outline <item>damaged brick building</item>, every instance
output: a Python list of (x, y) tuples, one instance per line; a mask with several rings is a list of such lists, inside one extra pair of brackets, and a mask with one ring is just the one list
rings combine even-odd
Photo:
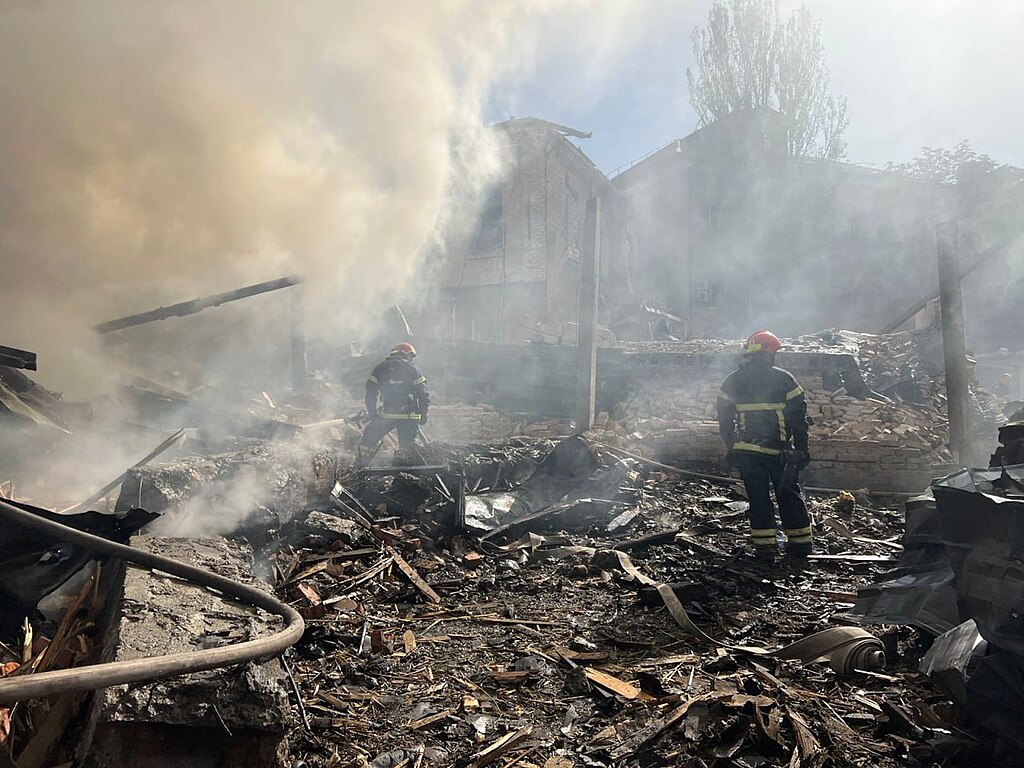
[[(515, 343), (531, 339), (567, 343), (565, 323), (574, 321), (584, 207), (588, 196), (601, 198), (601, 321), (621, 339), (739, 337), (757, 325), (791, 336), (833, 327), (874, 333), (937, 285), (934, 226), (947, 218), (960, 221), (964, 265), (1005, 239), (1008, 226), (1020, 209), (1021, 170), (1007, 167), (969, 176), (956, 185), (921, 180), (880, 168), (788, 155), (784, 117), (768, 109), (732, 115), (664, 146), (613, 175), (610, 181), (571, 140), (591, 135), (534, 118), (508, 120), (495, 126), (507, 168), (501, 184), (489, 192), (476, 225), (449, 236), (443, 283), (450, 338)], [(992, 281), (965, 282), (969, 337), (999, 332), (991, 304)], [(1005, 287), (998, 290), (997, 310), (1013, 302)], [(1009, 284), (1019, 286), (1022, 275), (1012, 275)]]
[[(478, 221), (449, 235), (442, 283), (449, 323), (446, 336), (462, 340), (515, 343), (537, 338), (556, 342), (576, 318), (576, 293), (579, 280), (586, 200), (597, 196), (602, 202), (601, 251), (607, 257), (602, 260), (602, 277), (608, 287), (629, 281), (627, 266), (622, 256), (626, 249), (621, 200), (605, 176), (569, 138), (587, 138), (590, 134), (535, 118), (512, 119), (494, 126), (505, 170), (504, 177), (485, 194)], [(618, 297), (605, 296), (604, 320)]]

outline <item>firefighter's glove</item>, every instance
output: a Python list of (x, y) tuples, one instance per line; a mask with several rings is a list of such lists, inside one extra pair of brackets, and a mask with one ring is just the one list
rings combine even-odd
[(794, 453), (799, 454), (795, 457), (796, 461), (796, 466), (798, 470), (802, 470), (810, 464), (811, 458), (807, 450), (799, 450)]
[(428, 414), (425, 412), (421, 414), (420, 419), (419, 421), (420, 425), (424, 425), (427, 423), (428, 419)]

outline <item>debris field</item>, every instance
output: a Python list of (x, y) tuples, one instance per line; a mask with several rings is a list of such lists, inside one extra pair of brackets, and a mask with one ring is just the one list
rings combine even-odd
[[(587, 499), (478, 538), (445, 530), (438, 509), (450, 505), (450, 491), (439, 478), (400, 474), (350, 481), (352, 490), (335, 512), (358, 506), (373, 519), (369, 527), (315, 513), (302, 537), (275, 558), (279, 593), (292, 599), (308, 621), (293, 666), (303, 704), (293, 710), (292, 752), (308, 766), (518, 765), (522, 766), (621, 765), (930, 765), (970, 750), (974, 741), (959, 730), (950, 700), (916, 671), (921, 649), (916, 629), (884, 627), (879, 634), (887, 659), (884, 669), (838, 672), (828, 664), (778, 659), (768, 652), (825, 629), (845, 626), (843, 611), (855, 601), (857, 588), (891, 567), (900, 548), (902, 513), (874, 498), (816, 497), (811, 503), (819, 531), (819, 553), (810, 563), (754, 564), (746, 554), (745, 502), (737, 486), (694, 479), (636, 463), (613, 499)], [(674, 621), (654, 585), (668, 583), (706, 638), (697, 637)], [(542, 456), (552, 444), (520, 438), (508, 445), (512, 456), (528, 448)], [(474, 472), (494, 478), (496, 469), (479, 462)], [(485, 454), (500, 458), (502, 446), (487, 446)], [(359, 499), (391, 498), (371, 508)], [(409, 510), (410, 487), (421, 492)], [(617, 461), (605, 453), (602, 465)]]
[[(959, 694), (978, 659), (943, 650), (1006, 638), (993, 617), (963, 609), (981, 593), (953, 591), (954, 569), (971, 574), (976, 561), (955, 558), (957, 542), (911, 527), (910, 512), (936, 500), (899, 492), (925, 488), (921, 478), (948, 474), (941, 373), (934, 369), (934, 335), (921, 331), (885, 337), (827, 331), (796, 341), (809, 401), (819, 420), (812, 434), (815, 555), (765, 564), (752, 559), (743, 486), (723, 468), (717, 426), (708, 420), (709, 386), (732, 361), (718, 341), (625, 347), (637, 360), (669, 355), (656, 376), (642, 370), (627, 397), (580, 436), (566, 419), (440, 396), (413, 466), (393, 466), (389, 442), (368, 469), (352, 467), (362, 417), (350, 383), (313, 373), (300, 393), (245, 391), (230, 401), (212, 387), (183, 392), (138, 378), (124, 390), (138, 423), (162, 426), (134, 433), (143, 458), (122, 473), (70, 492), (45, 478), (46, 462), (21, 462), (0, 489), (19, 508), (110, 539), (183, 557), (234, 580), (251, 552), (255, 577), (302, 616), (306, 632), (284, 656), (186, 676), (0, 705), (0, 754), (21, 768), (51, 765), (117, 766), (142, 745), (159, 756), (162, 739), (253, 768), (480, 766), (777, 766), (1014, 765), (1012, 727), (999, 726), (996, 763), (982, 713), (1019, 711), (1014, 684), (983, 682), (1019, 660), (1013, 643), (999, 645), (973, 686), (993, 694), (982, 706)], [(28, 535), (4, 539), (2, 676), (12, 678), (183, 649), (201, 652), (254, 639), (279, 624), (240, 604), (224, 610), (220, 595), (120, 562)], [(25, 377), (11, 403), (32, 402), (16, 433), (38, 439), (52, 458), (96, 426)], [(913, 618), (890, 595), (931, 590), (938, 578), (945, 622), (941, 628)], [(994, 444), (998, 401), (975, 386), (975, 427)], [(978, 550), (986, 571), (980, 592), (997, 595), (1010, 554)], [(1019, 456), (1019, 414), (999, 432), (993, 467)], [(1015, 495), (1020, 488), (1005, 473), (981, 480), (984, 492)], [(234, 552), (230, 564), (190, 553)], [(990, 525), (982, 538), (999, 543), (1000, 531)], [(958, 520), (956, 500), (945, 517)]]

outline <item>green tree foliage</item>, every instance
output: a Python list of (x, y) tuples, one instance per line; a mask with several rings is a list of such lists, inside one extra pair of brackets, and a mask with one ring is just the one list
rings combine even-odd
[(970, 146), (966, 138), (951, 149), (922, 147), (922, 155), (903, 163), (897, 164), (890, 162), (886, 164), (886, 170), (901, 172), (918, 179), (946, 183), (956, 183), (961, 167), (972, 164), (979, 172), (986, 172), (996, 168), (998, 164), (988, 154), (978, 154)]
[(697, 64), (696, 72), (687, 69), (690, 100), (703, 127), (732, 112), (761, 108), (775, 109), (788, 118), (788, 141), (790, 154), (836, 159), (846, 156), (845, 131), (848, 125), (845, 98), (831, 96), (829, 92), (830, 75), (820, 37), (820, 27), (805, 6), (795, 10), (783, 21), (780, 17), (778, 0), (714, 0), (705, 29), (695, 28), (692, 37), (693, 50)]

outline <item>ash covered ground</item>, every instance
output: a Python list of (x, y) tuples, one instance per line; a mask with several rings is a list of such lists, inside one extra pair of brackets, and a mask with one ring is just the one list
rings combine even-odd
[[(437, 480), (404, 476), (353, 484), (354, 494), (369, 501), (395, 494), (393, 503), (376, 506), (383, 543), (370, 532), (346, 525), (348, 539), (313, 539), (286, 549), (276, 559), (282, 594), (296, 596), (310, 622), (293, 664), (304, 702), (290, 732), (293, 752), (309, 765), (595, 765), (928, 765), (970, 751), (972, 740), (959, 732), (950, 699), (915, 671), (924, 646), (913, 628), (878, 627), (889, 661), (880, 671), (840, 676), (826, 664), (801, 664), (737, 649), (751, 646), (772, 650), (829, 627), (841, 626), (858, 588), (891, 567), (899, 547), (903, 515), (884, 500), (863, 498), (854, 505), (833, 495), (813, 498), (820, 553), (836, 558), (760, 566), (747, 557), (745, 502), (735, 486), (685, 478), (638, 464), (631, 468), (612, 503), (583, 502), (485, 541), (444, 531), (434, 511), (450, 504)], [(708, 644), (680, 628), (652, 590), (627, 573), (612, 550), (625, 553), (644, 577), (673, 586), (694, 622), (717, 642)], [(486, 462), (468, 451), (479, 476), (491, 477), (526, 454), (543, 457), (552, 443), (522, 439), (485, 450)], [(394, 564), (395, 551), (427, 581), (439, 599), (431, 601)], [(621, 513), (637, 513), (623, 526)]]

